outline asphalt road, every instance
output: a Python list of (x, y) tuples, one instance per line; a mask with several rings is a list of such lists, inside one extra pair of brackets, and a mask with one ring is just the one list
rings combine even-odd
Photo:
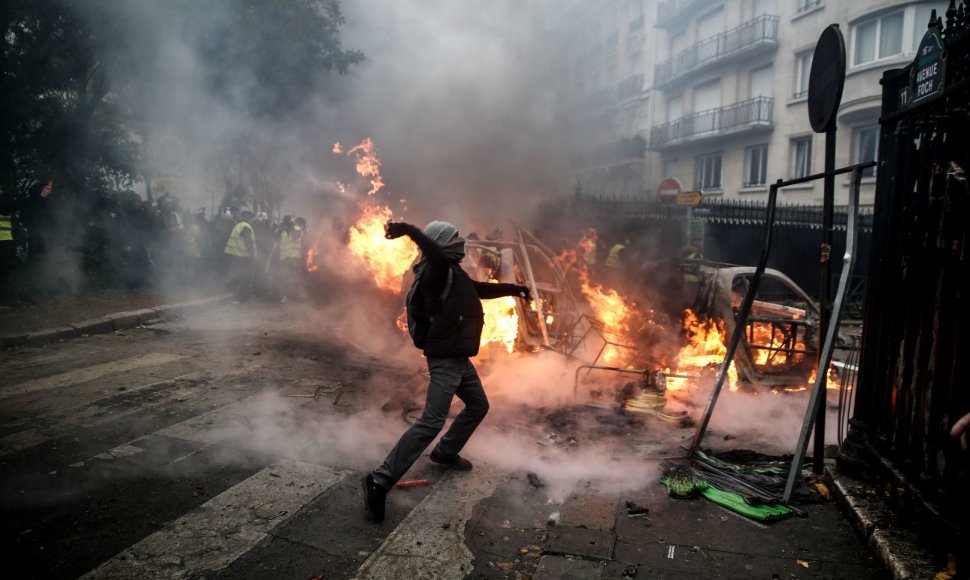
[[(128, 331), (0, 352), (0, 498), (5, 568), (19, 578), (228, 578), (316, 579), (367, 578), (885, 578), (832, 501), (810, 501), (801, 506), (809, 514), (764, 525), (701, 500), (673, 500), (659, 482), (659, 462), (677, 459), (694, 430), (662, 424), (656, 418), (618, 418), (571, 405), (568, 364), (557, 361), (561, 376), (519, 360), (520, 378), (488, 359), (479, 362), (493, 409), (466, 450), (476, 469), (463, 474), (444, 470), (421, 457), (405, 480), (426, 479), (429, 484), (391, 491), (385, 523), (368, 523), (362, 509), (359, 478), (379, 463), (419, 405), (426, 379), (423, 359), (389, 329), (388, 312), (376, 307), (351, 321), (308, 304), (219, 305), (193, 316)], [(548, 379), (548, 389), (532, 399), (510, 389)], [(650, 509), (648, 514), (630, 517), (627, 501)]]

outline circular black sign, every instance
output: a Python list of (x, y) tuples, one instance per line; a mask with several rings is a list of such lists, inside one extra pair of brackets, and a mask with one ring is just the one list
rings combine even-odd
[(817, 133), (825, 132), (834, 126), (837, 112), (841, 101), (845, 78), (846, 62), (846, 52), (843, 36), (837, 24), (831, 24), (823, 31), (815, 48), (809, 79), (808, 96), (808, 112), (812, 129)]

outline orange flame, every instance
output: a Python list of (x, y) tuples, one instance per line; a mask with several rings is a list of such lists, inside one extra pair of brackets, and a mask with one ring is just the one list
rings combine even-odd
[(313, 272), (318, 270), (318, 267), (315, 262), (315, 257), (317, 253), (316, 245), (309, 247), (307, 251), (306, 266), (306, 272)]
[(365, 138), (362, 142), (347, 151), (347, 155), (355, 154), (356, 160), (356, 170), (358, 174), (370, 180), (371, 188), (368, 192), (368, 195), (374, 195), (385, 185), (380, 172), (381, 163), (377, 157), (373, 142), (370, 138)]
[[(384, 235), (384, 225), (394, 217), (391, 208), (363, 201), (359, 206), (360, 216), (350, 229), (348, 246), (352, 254), (359, 258), (365, 265), (379, 288), (400, 293), (403, 276), (419, 254), (418, 248), (408, 239), (387, 240)], [(500, 343), (507, 352), (512, 352), (518, 333), (518, 317), (514, 298), (507, 297), (483, 301), (485, 323), (480, 344)], [(366, 138), (359, 144), (348, 150), (347, 155), (356, 155), (356, 170), (359, 175), (369, 178), (371, 187), (367, 194), (372, 196), (385, 186), (380, 174), (381, 163), (376, 155), (374, 145), (370, 138)], [(406, 332), (406, 316), (403, 311), (396, 323), (402, 332)], [(332, 149), (335, 154), (343, 153), (343, 149), (338, 142)], [(344, 184), (340, 184), (343, 192)]]
[(480, 345), (483, 347), (490, 343), (502, 344), (508, 354), (513, 351), (518, 334), (519, 322), (515, 299), (511, 297), (504, 297), (482, 301), (484, 316), (484, 328), (482, 333)]
[(630, 326), (637, 311), (632, 305), (628, 305), (616, 290), (597, 284), (591, 283), (586, 272), (581, 270), (580, 279), (580, 288), (594, 314), (595, 318), (602, 324), (604, 337), (608, 341), (602, 353), (603, 362), (613, 365), (628, 364), (632, 349), (622, 347), (634, 344)]
[(372, 275), (376, 284), (380, 288), (396, 292), (400, 291), (402, 278), (417, 256), (418, 251), (414, 244), (408, 239), (387, 240), (384, 235), (384, 224), (393, 217), (390, 208), (362, 203), (360, 207), (362, 215), (350, 229), (349, 249), (356, 256), (363, 261)]
[[(701, 321), (691, 309), (685, 309), (683, 325), (687, 338), (687, 344), (680, 349), (676, 358), (677, 373), (695, 372), (712, 365), (718, 365), (722, 363), (727, 353), (727, 341), (723, 323), (717, 323), (713, 320)], [(737, 372), (732, 361), (727, 374), (731, 391), (737, 390)], [(682, 382), (668, 382), (668, 390), (676, 390), (684, 386)]]

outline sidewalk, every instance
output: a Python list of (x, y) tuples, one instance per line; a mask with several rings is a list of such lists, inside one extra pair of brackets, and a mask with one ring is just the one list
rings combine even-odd
[(130, 289), (110, 289), (84, 292), (68, 296), (52, 297), (39, 303), (8, 306), (0, 306), (0, 348), (40, 344), (77, 337), (82, 335), (116, 331), (140, 325), (153, 320), (178, 316), (227, 300), (230, 296), (215, 289), (198, 289), (170, 292), (146, 288)]

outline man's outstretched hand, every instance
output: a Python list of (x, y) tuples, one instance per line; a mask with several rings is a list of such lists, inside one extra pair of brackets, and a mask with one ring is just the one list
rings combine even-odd
[(532, 302), (532, 297), (530, 288), (524, 285), (520, 285), (516, 287), (516, 295), (524, 299), (526, 303)]
[(394, 222), (388, 221), (385, 225), (385, 239), (395, 239), (403, 236), (407, 233), (409, 224), (402, 222)]

